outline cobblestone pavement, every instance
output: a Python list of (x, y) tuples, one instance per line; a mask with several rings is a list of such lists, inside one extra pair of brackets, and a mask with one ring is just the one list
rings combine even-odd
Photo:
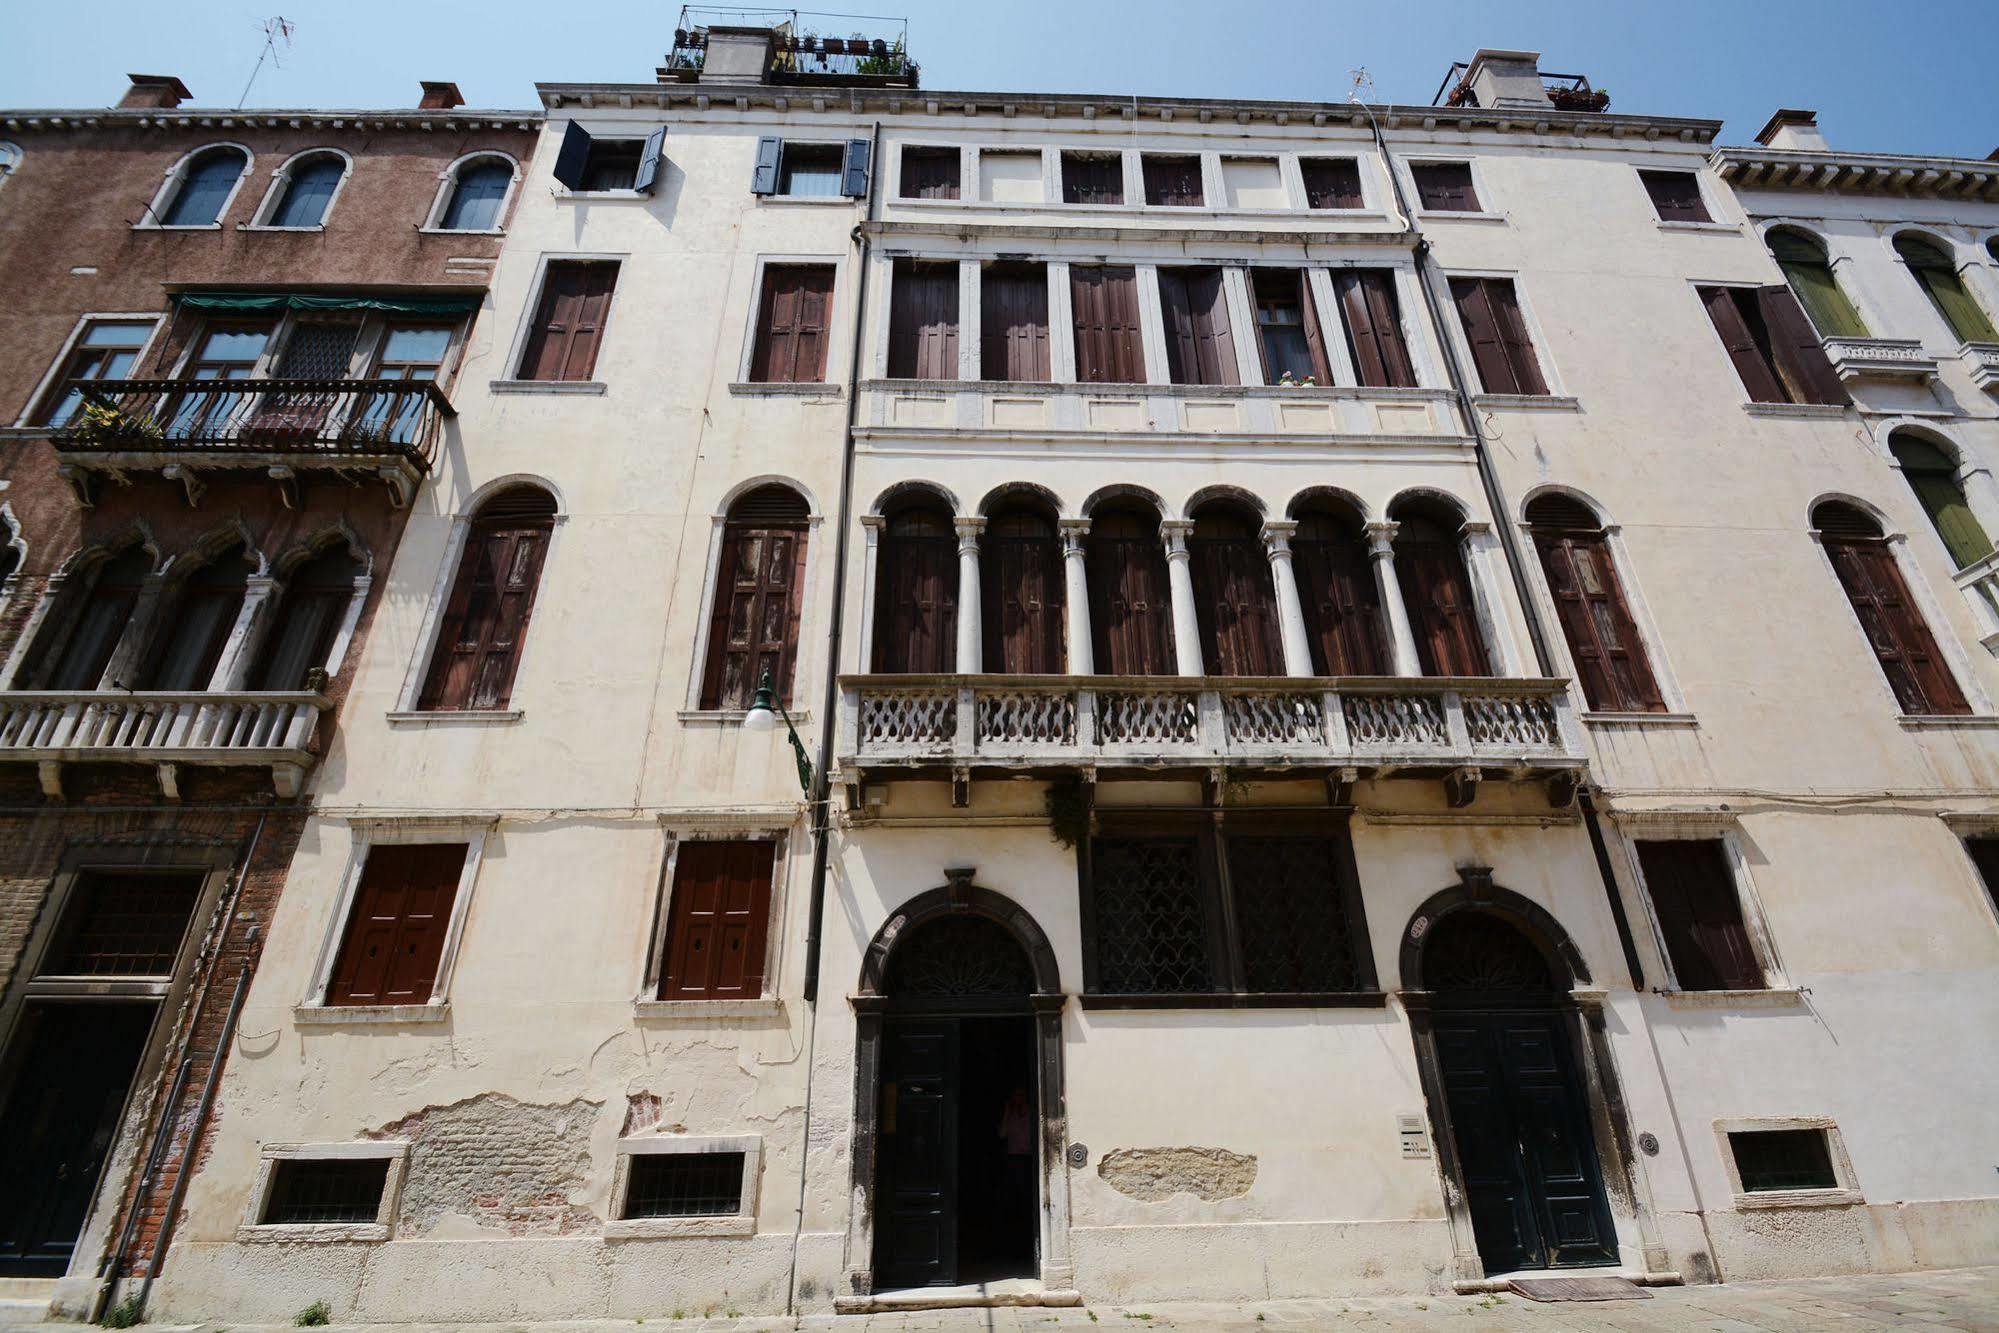
[[(715, 1317), (634, 1321), (574, 1321), (478, 1325), (481, 1333), (654, 1333), (778, 1333), (789, 1330), (867, 1333), (1029, 1333), (1086, 1328), (1106, 1333), (1170, 1330), (1206, 1333), (1270, 1333), (1277, 1328), (1456, 1330), (1460, 1333), (1568, 1333), (1572, 1330), (1613, 1330), (1617, 1333), (1819, 1333), (1824, 1330), (1932, 1328), (1999, 1331), (1999, 1267), (1921, 1273), (1653, 1289), (1652, 1300), (1587, 1303), (1538, 1303), (1514, 1296), (1278, 1301), (1242, 1305), (1190, 1304), (1101, 1305), (1074, 1309), (965, 1309), (856, 1316), (809, 1316), (798, 1320)], [(441, 1323), (420, 1325), (332, 1325), (356, 1333), (442, 1333), (465, 1326)], [(145, 1325), (145, 1329), (219, 1333), (261, 1333), (251, 1325)]]

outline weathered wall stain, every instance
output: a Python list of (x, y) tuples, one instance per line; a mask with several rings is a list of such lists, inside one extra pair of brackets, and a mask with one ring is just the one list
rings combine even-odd
[(590, 1163), (589, 1134), (604, 1103), (580, 1099), (549, 1105), (523, 1103), (503, 1094), (486, 1093), (443, 1106), (427, 1107), (375, 1131), (370, 1137), (411, 1141), (409, 1164), (399, 1209), (399, 1232), (412, 1235), (427, 1233), (447, 1214), (516, 1235), (573, 1233), (594, 1228), (601, 1221), (588, 1209), (573, 1203), (571, 1194), (583, 1188)]
[(1098, 1166), (1099, 1177), (1121, 1194), (1146, 1202), (1162, 1201), (1182, 1192), (1208, 1202), (1245, 1195), (1253, 1185), (1257, 1174), (1257, 1157), (1215, 1148), (1174, 1147), (1168, 1148), (1117, 1149), (1104, 1155)]

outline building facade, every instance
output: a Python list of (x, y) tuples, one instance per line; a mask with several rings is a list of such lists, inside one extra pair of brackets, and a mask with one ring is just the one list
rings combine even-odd
[(279, 1319), (318, 1299), (354, 1319), (584, 1317), (893, 1307), (910, 1299), (1055, 1303), (1487, 1289), (1519, 1271), (1586, 1270), (1660, 1284), (1966, 1264), (1992, 1253), (1999, 1215), (1986, 1175), (1995, 1077), (1971, 1052), (1999, 1012), (1999, 925), (1981, 867), (1998, 866), (1991, 552), (1999, 163), (1840, 156), (1783, 112), (1754, 149), (1715, 148), (1716, 121), (1625, 114), (1527, 52), (1480, 51), (1430, 107), (925, 91), (901, 44), (717, 27), (683, 32), (654, 84), (549, 84), (479, 318), (457, 352), (453, 426), (419, 478), (351, 667), (336, 745), (300, 782), (304, 800), (152, 1308), (174, 1318)]

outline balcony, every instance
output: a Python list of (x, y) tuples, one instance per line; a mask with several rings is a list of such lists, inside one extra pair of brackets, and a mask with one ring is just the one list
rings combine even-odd
[(205, 470), (260, 469), (282, 486), (287, 504), (296, 505), (298, 474), (305, 469), (383, 480), (397, 507), (405, 507), (434, 460), (445, 420), (457, 414), (440, 387), (427, 380), (244, 380), (223, 382), (168, 379), (78, 381), (82, 406), (50, 433), (64, 476), (86, 508), (94, 503), (97, 485), (105, 475), (120, 480), (133, 471), (155, 471), (185, 486), (190, 506), (200, 502)]
[(311, 747), (320, 714), (332, 705), (317, 692), (8, 692), (0, 693), (0, 763), (36, 763), (45, 794), (60, 799), (64, 763), (146, 764), (155, 766), (163, 795), (177, 800), (179, 767), (269, 767), (278, 796), (298, 796), (306, 771), (317, 758)]
[(1069, 434), (1243, 438), (1260, 442), (1274, 438), (1322, 442), (1350, 437), (1450, 444), (1463, 439), (1448, 390), (1423, 388), (1060, 384), (970, 380), (869, 379), (861, 382), (861, 429), (869, 434)]
[(1974, 385), (1983, 390), (1999, 392), (1999, 344), (1983, 342), (1967, 342), (1960, 347), (1960, 354), (1969, 370)]
[(1934, 380), (1938, 370), (1938, 360), (1924, 349), (1922, 342), (1916, 339), (1885, 339), (1832, 336), (1823, 340), (1824, 350), (1835, 371), (1843, 381), (1871, 378)]
[(1584, 761), (1564, 680), (1477, 678), (1271, 678), (872, 675), (841, 678), (840, 766), (848, 783), (949, 775), (962, 805), (972, 776), (1052, 776), (1082, 770), (1094, 777), (1141, 777), (1228, 769), (1263, 774), (1322, 775), (1341, 782), (1400, 774), (1445, 778), (1453, 805), (1469, 804), (1481, 777), (1549, 779), (1551, 798), (1565, 805)]

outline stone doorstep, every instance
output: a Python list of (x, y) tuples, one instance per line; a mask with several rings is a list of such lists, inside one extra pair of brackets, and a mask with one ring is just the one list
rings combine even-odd
[(835, 1301), (835, 1314), (868, 1314), (968, 1308), (1047, 1307), (1080, 1307), (1083, 1303), (1080, 1292), (1070, 1289), (1045, 1289), (1034, 1283), (1022, 1281), (947, 1287), (909, 1289), (863, 1296), (838, 1297)]

